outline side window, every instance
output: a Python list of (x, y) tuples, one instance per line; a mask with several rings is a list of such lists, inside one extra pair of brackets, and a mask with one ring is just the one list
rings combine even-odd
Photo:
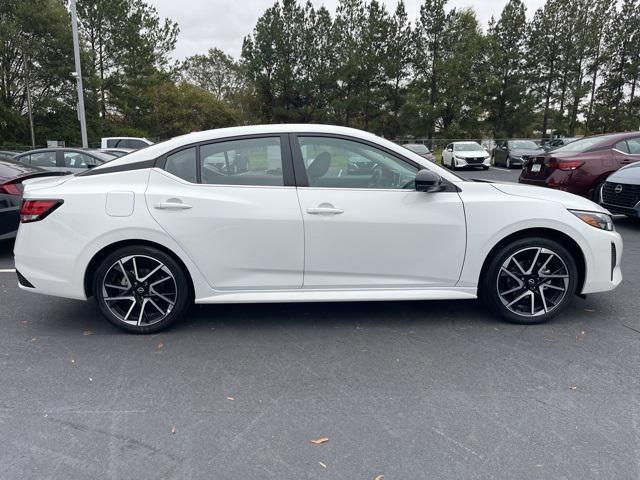
[(374, 147), (356, 141), (326, 137), (302, 137), (298, 138), (310, 187), (344, 188), (407, 189), (413, 189), (415, 177), (418, 168), (400, 159)]
[(31, 153), (31, 160), (29, 164), (42, 167), (57, 167), (56, 160), (56, 151), (46, 151), (48, 152)]
[(622, 152), (626, 153), (630, 153), (627, 145), (627, 141), (624, 141), (624, 140), (617, 143), (614, 148)]
[(191, 183), (197, 183), (196, 170), (196, 147), (186, 148), (168, 156), (166, 161), (165, 168), (166, 171)]
[(202, 183), (209, 184), (232, 185), (284, 186), (280, 137), (261, 138), (224, 141), (201, 146), (200, 150)]
[(128, 144), (125, 148), (137, 149), (141, 149), (147, 146), (148, 145), (144, 142), (140, 140), (134, 139), (129, 139)]
[(117, 146), (118, 140), (116, 139), (110, 139), (108, 140), (107, 141), (107, 148), (114, 148)]
[(640, 138), (633, 138), (627, 140), (627, 144), (628, 148), (630, 154), (636, 155), (640, 154)]
[(88, 155), (82, 153), (76, 152), (64, 152), (64, 161), (65, 167), (72, 168), (87, 168), (88, 165), (94, 165), (97, 163), (93, 158)]

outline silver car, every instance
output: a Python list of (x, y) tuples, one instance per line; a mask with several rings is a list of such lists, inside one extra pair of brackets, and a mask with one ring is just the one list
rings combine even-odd
[(115, 157), (97, 151), (74, 148), (50, 148), (48, 149), (39, 149), (26, 152), (15, 157), (14, 160), (24, 164), (39, 167), (45, 170), (65, 174), (71, 174), (80, 173), (109, 161)]

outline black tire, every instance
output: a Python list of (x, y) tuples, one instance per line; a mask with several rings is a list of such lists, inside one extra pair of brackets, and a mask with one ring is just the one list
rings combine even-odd
[[(577, 289), (578, 273), (576, 262), (571, 253), (561, 244), (554, 240), (542, 237), (525, 237), (506, 244), (493, 254), (482, 275), (479, 287), (479, 295), (485, 304), (496, 314), (512, 323), (529, 325), (542, 323), (548, 321), (560, 313), (570, 302)], [(502, 272), (502, 267), (511, 256), (518, 253), (525, 255), (531, 249), (532, 263), (535, 256), (535, 248), (543, 248), (554, 253), (564, 264), (568, 279), (557, 279), (553, 281), (564, 283), (565, 292), (547, 312), (547, 303), (542, 308), (543, 301), (538, 292), (549, 289), (540, 287), (535, 292), (537, 305), (542, 307), (540, 313), (534, 316), (523, 313), (516, 313), (507, 306), (498, 292), (499, 284), (509, 278)], [(515, 292), (508, 299), (508, 301), (531, 288), (523, 288)], [(542, 253), (534, 271), (549, 255), (543, 258)], [(523, 277), (521, 283), (526, 286), (529, 282)], [(530, 296), (525, 298), (519, 303), (527, 302)], [(551, 295), (560, 295), (560, 293), (555, 294), (553, 289)], [(516, 302), (514, 310), (519, 306)], [(550, 282), (543, 279), (539, 281)], [(527, 269), (527, 264), (522, 267)], [(554, 258), (552, 262), (558, 262)], [(555, 263), (556, 266), (562, 263)], [(537, 307), (532, 310), (537, 311)]]
[[(95, 300), (101, 312), (112, 324), (131, 333), (144, 334), (154, 333), (166, 328), (184, 315), (192, 303), (193, 296), (191, 283), (183, 268), (173, 257), (158, 249), (142, 245), (120, 248), (109, 255), (101, 262), (95, 272), (93, 280), (93, 289)], [(156, 275), (174, 276), (171, 285), (175, 285), (175, 294), (163, 292), (169, 299), (174, 301), (172, 306), (168, 301), (164, 303), (154, 295), (153, 285), (147, 288), (147, 282), (143, 283), (147, 289), (145, 293), (139, 296), (135, 291), (137, 284), (137, 280), (127, 266), (128, 275), (121, 275), (124, 281), (127, 276), (126, 283), (121, 282), (119, 287), (103, 287), (103, 283), (107, 282), (107, 274), (111, 275), (118, 274), (115, 270), (119, 260), (135, 256), (139, 263), (148, 262), (152, 265), (162, 264), (163, 268)], [(145, 297), (157, 300), (156, 304), (168, 312), (161, 318), (156, 310), (155, 314), (160, 318), (152, 323), (145, 315), (146, 324), (142, 321), (137, 325), (133, 325), (120, 318), (112, 311), (114, 303), (109, 307), (104, 294), (107, 289), (115, 288), (116, 296), (131, 294), (135, 300), (123, 300), (119, 302), (137, 302), (130, 308), (141, 310), (140, 319), (146, 314), (143, 299)], [(136, 268), (139, 275), (146, 275), (152, 268), (144, 269), (144, 264)], [(124, 307), (116, 306), (124, 311), (131, 303), (123, 303)], [(162, 282), (159, 289), (168, 282)], [(122, 290), (122, 294), (118, 294), (118, 290)], [(129, 283), (128, 291), (125, 284)], [(120, 267), (116, 268), (121, 271)]]

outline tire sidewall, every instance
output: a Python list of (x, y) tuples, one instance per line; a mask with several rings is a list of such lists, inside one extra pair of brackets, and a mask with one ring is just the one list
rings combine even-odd
[[(188, 309), (191, 304), (192, 296), (192, 290), (191, 285), (182, 267), (173, 257), (158, 249), (147, 246), (142, 245), (124, 247), (117, 250), (108, 255), (100, 264), (94, 273), (93, 286), (94, 298), (101, 312), (109, 322), (120, 328), (129, 332), (141, 334), (152, 333), (166, 328), (181, 317)], [(132, 326), (121, 321), (111, 313), (103, 299), (102, 288), (102, 282), (110, 267), (120, 259), (132, 255), (142, 255), (154, 258), (161, 262), (170, 270), (174, 277), (177, 289), (177, 297), (174, 307), (167, 317), (152, 325), (146, 326)]]
[[(486, 268), (479, 286), (481, 298), (488, 307), (503, 318), (513, 323), (524, 324), (536, 324), (548, 321), (560, 313), (571, 302), (573, 295), (577, 290), (578, 272), (576, 261), (568, 250), (557, 241), (542, 237), (525, 237), (514, 241), (502, 247), (496, 251)], [(569, 273), (569, 285), (566, 293), (560, 304), (550, 312), (536, 317), (528, 317), (517, 315), (506, 308), (502, 303), (497, 292), (497, 278), (499, 270), (507, 258), (518, 251), (530, 247), (540, 247), (549, 249), (561, 257), (565, 264)]]

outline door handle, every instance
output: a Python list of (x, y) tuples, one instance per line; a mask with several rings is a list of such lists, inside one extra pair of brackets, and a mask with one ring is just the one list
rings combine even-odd
[(154, 208), (162, 210), (183, 210), (192, 208), (192, 206), (181, 202), (173, 202), (170, 201), (166, 202), (161, 202), (154, 204)]
[(312, 214), (331, 214), (335, 215), (344, 213), (345, 212), (341, 209), (333, 207), (323, 206), (318, 206), (320, 207), (310, 208), (307, 209), (307, 213)]

